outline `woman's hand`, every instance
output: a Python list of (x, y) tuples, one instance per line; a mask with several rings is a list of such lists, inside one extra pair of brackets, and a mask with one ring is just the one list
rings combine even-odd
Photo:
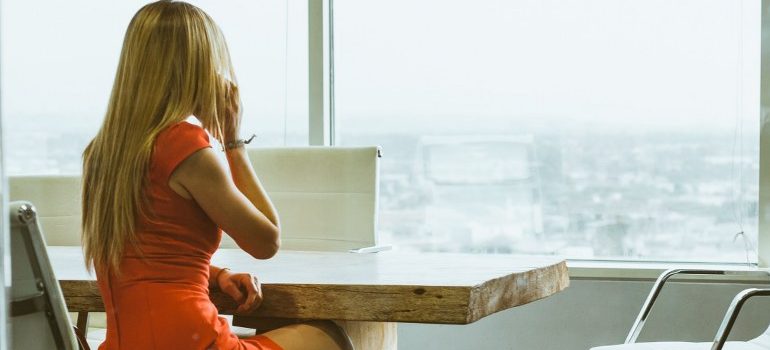
[(219, 273), (216, 282), (220, 290), (232, 297), (236, 302), (240, 304), (234, 313), (243, 314), (248, 314), (256, 310), (262, 304), (263, 298), (260, 284), (257, 278), (248, 273), (230, 273), (229, 270), (224, 270)]
[(231, 142), (238, 139), (240, 134), (240, 125), (242, 117), (241, 101), (240, 99), (238, 87), (233, 82), (227, 81), (226, 83), (226, 94), (224, 123), (223, 127), (225, 142)]

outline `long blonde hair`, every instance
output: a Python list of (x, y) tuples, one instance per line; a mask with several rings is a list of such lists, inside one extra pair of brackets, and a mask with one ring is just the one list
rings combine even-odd
[(227, 45), (219, 28), (207, 14), (193, 5), (179, 1), (162, 0), (145, 5), (135, 14), (126, 31), (119, 63), (105, 118), (100, 129), (83, 153), (82, 241), (86, 263), (89, 268), (96, 266), (117, 272), (127, 244), (136, 244), (135, 224), (139, 218), (148, 218), (147, 202), (143, 192), (156, 136), (164, 129), (194, 114), (213, 137), (223, 142), (223, 120), (229, 92), (228, 81), (235, 82)]

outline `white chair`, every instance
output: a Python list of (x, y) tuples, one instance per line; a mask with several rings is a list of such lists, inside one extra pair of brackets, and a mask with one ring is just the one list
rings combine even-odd
[(39, 350), (55, 349), (74, 350), (79, 348), (88, 349), (87, 345), (79, 342), (68, 316), (64, 299), (58, 281), (54, 275), (47, 253), (44, 239), (40, 231), (35, 209), (31, 203), (19, 201), (10, 203), (10, 228), (12, 283), (11, 287), (10, 320), (12, 349)]
[(608, 346), (595, 347), (591, 350), (723, 350), (770, 350), (770, 327), (759, 337), (745, 342), (735, 341), (726, 341), (742, 307), (747, 300), (756, 296), (770, 296), (770, 289), (765, 288), (761, 289), (753, 288), (744, 290), (735, 296), (718, 330), (713, 342), (702, 342), (698, 343), (686, 342), (663, 342), (635, 343), (663, 286), (670, 277), (680, 274), (695, 275), (733, 275), (758, 274), (767, 278), (769, 272), (761, 271), (755, 272), (716, 270), (673, 269), (665, 272), (659, 276), (654, 285), (626, 339), (625, 344)]
[[(81, 177), (77, 175), (57, 175), (55, 176), (12, 176), (8, 178), (10, 200), (22, 200), (35, 203), (38, 220), (47, 245), (54, 246), (81, 246)], [(77, 320), (78, 327), (93, 345), (103, 341), (106, 331), (106, 319), (104, 313), (83, 313), (77, 314), (71, 313), (70, 317)]]
[[(259, 178), (279, 213), (282, 229), (282, 250), (331, 251), (353, 251), (362, 252), (383, 250), (389, 247), (379, 247), (376, 233), (377, 225), (379, 178), (379, 159), (382, 153), (379, 147), (310, 147), (248, 148), (249, 158)], [(238, 317), (226, 316), (231, 323), (239, 324), (247, 327), (232, 326), (233, 331), (241, 337), (252, 336), (257, 328), (263, 331), (293, 322), (276, 320), (245, 320)], [(224, 235), (220, 247), (233, 248), (238, 247), (229, 236)]]
[(24, 200), (35, 203), (38, 213), (38, 219), (41, 225), (47, 244), (53, 246), (80, 246), (81, 239), (80, 235), (81, 229), (81, 177), (77, 175), (66, 175), (64, 176), (12, 176), (8, 178), (10, 200)]
[[(377, 204), (379, 181), (379, 161), (380, 149), (376, 147), (289, 147), (285, 148), (257, 148), (248, 150), (252, 164), (280, 214), (282, 226), (282, 250), (344, 251), (377, 245)], [(77, 175), (59, 176), (9, 176), (9, 195), (11, 200), (26, 200), (37, 204), (40, 222), (48, 244), (54, 246), (80, 246), (81, 204), (81, 177)], [(227, 248), (237, 247), (231, 239), (225, 235), (221, 246)]]
[[(248, 150), (249, 157), (257, 174), (279, 213), (282, 227), (282, 250), (344, 251), (375, 246), (378, 242), (376, 236), (379, 177), (380, 147), (289, 147), (285, 148), (256, 148)], [(229, 237), (224, 237), (221, 247), (230, 248), (237, 247)]]

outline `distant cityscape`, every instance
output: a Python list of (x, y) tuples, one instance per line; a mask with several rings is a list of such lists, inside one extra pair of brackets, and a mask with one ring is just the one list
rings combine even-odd
[[(555, 255), (581, 259), (663, 260), (737, 262), (756, 261), (758, 174), (758, 142), (736, 140), (731, 132), (669, 132), (562, 130), (558, 132), (530, 132), (517, 135), (471, 134), (432, 135), (373, 133), (340, 133), (344, 145), (381, 145), (383, 149), (381, 168), (379, 231), (381, 242), (395, 245), (399, 250), (420, 251)], [(93, 125), (48, 125), (40, 128), (40, 123), (11, 124), (5, 127), (7, 175), (80, 173), (80, 154), (97, 127)], [(260, 140), (263, 146), (282, 143), (283, 134), (267, 135)], [(290, 135), (293, 144), (303, 141), (303, 135)]]
[(651, 133), (629, 131), (597, 132), (583, 130), (579, 133), (541, 133), (505, 137), (490, 135), (425, 137), (414, 135), (371, 135), (352, 133), (344, 138), (346, 144), (380, 144), (384, 150), (381, 174), (380, 228), (383, 239), (405, 250), (423, 251), (560, 255), (580, 259), (660, 260), (738, 262), (756, 261), (758, 174), (758, 141), (747, 147), (737, 147), (732, 134), (683, 132)]

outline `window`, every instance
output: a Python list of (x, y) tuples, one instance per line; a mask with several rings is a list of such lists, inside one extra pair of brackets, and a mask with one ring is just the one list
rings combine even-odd
[[(80, 0), (66, 1), (2, 1), (2, 61), (5, 68), (2, 75), (3, 113), (7, 148), (6, 161), (8, 175), (79, 173), (81, 152), (95, 134), (103, 118), (112, 84), (124, 33), (132, 16), (147, 1), (128, 1), (112, 2)], [(244, 106), (243, 133), (258, 133), (258, 145), (290, 145), (307, 144), (307, 2), (281, 1), (257, 2), (245, 0), (223, 2), (207, 0), (191, 2), (201, 7), (215, 19), (225, 33), (239, 80)]]
[[(756, 262), (759, 132), (760, 1), (706, 0), (427, 0), (411, 1), (335, 0), (333, 6), (335, 143), (342, 145), (383, 145), (380, 230), (384, 239), (405, 250), (425, 251), (557, 254), (572, 258), (642, 260), (735, 262)], [(45, 2), (2, 1), (2, 89), (7, 171), (9, 175), (79, 173), (81, 152), (103, 118), (124, 31), (132, 15), (145, 1), (100, 2), (83, 0)], [(243, 133), (258, 133), (258, 145), (308, 145), (308, 10), (306, 1), (259, 2), (192, 0), (212, 15), (225, 32), (240, 81), (245, 110)]]
[(685, 261), (756, 262), (759, 132), (760, 1), (704, 0), (515, 0), (429, 0), (411, 1), (335, 0), (334, 4), (335, 138), (342, 145), (377, 144), (383, 145), (380, 215), (381, 235), (402, 250), (558, 254), (572, 258)]

